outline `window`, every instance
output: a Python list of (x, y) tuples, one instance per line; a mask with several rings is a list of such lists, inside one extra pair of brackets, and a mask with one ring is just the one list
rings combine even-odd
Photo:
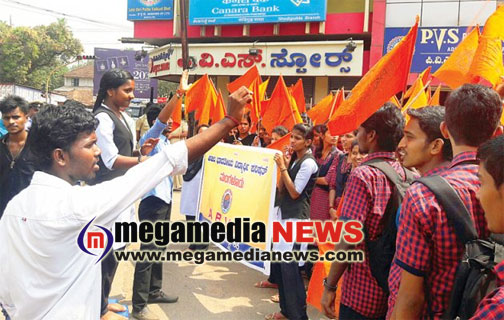
[(79, 78), (72, 78), (72, 86), (77, 87), (79, 86)]
[(497, 0), (387, 0), (386, 15), (386, 28), (411, 26), (416, 15), (420, 15), (420, 26), (424, 27), (471, 26), (477, 24), (483, 25), (488, 17), (495, 11), (497, 4)]

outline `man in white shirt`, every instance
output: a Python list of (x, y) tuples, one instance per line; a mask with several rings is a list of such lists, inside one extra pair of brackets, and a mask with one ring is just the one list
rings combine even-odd
[(79, 249), (77, 239), (83, 227), (93, 219), (95, 225), (109, 228), (120, 213), (167, 176), (184, 172), (188, 163), (200, 156), (224, 137), (230, 129), (236, 126), (243, 113), (243, 106), (251, 101), (251, 92), (243, 86), (229, 97), (227, 112), (228, 116), (201, 134), (188, 140), (170, 146), (146, 161), (132, 168), (124, 176), (92, 186), (77, 186), (77, 181), (94, 179), (100, 151), (96, 144), (96, 121), (90, 113), (83, 108), (75, 107), (47, 107), (35, 117), (28, 142), (38, 162), (37, 166), (40, 171), (36, 171), (30, 185), (10, 201), (0, 222), (0, 302), (13, 320), (22, 319), (32, 320), (39, 319), (82, 319), (97, 320), (100, 316), (101, 269), (96, 257), (86, 254)]

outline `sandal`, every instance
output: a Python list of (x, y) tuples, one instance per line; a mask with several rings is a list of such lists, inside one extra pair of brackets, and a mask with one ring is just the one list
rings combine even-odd
[(278, 288), (278, 285), (270, 282), (267, 280), (263, 280), (254, 284), (255, 287), (260, 288), (274, 288), (274, 289)]
[(268, 320), (279, 320), (288, 319), (288, 318), (284, 316), (281, 312), (276, 312), (269, 314), (265, 316), (265, 319)]
[(276, 295), (271, 296), (270, 300), (275, 303), (279, 303), (280, 302), (279, 295), (280, 294), (276, 294)]

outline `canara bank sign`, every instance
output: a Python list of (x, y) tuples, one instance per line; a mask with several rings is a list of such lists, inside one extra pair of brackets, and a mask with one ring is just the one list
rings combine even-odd
[[(346, 47), (348, 41), (328, 41), (326, 42), (299, 42), (277, 43), (235, 43), (213, 44), (190, 44), (189, 53), (192, 58), (190, 64), (194, 69), (190, 72), (195, 74), (224, 75), (241, 75), (249, 68), (256, 65), (262, 75), (269, 75), (300, 76), (304, 75), (317, 76), (361, 76), (363, 61), (363, 41), (354, 41), (357, 47), (351, 53)], [(179, 75), (182, 71), (182, 54), (180, 45), (164, 47), (154, 50), (148, 54), (152, 57), (149, 63), (149, 77), (157, 77), (171, 75)], [(251, 48), (255, 49), (251, 55)]]
[(210, 1), (206, 0), (190, 0), (189, 19), (190, 25), (217, 25), (236, 24), (269, 23), (294, 22), (319, 21), (326, 21), (326, 0), (214, 0)]

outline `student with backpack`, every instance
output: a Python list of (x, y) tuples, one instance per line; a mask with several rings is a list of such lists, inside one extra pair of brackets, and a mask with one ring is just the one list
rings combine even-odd
[[(502, 135), (483, 144), (478, 150), (478, 157), (480, 161), (479, 171), (478, 175), (482, 185), (476, 195), (484, 210), (488, 225), (489, 230), (494, 233), (500, 234), (504, 234), (504, 136)], [(497, 279), (496, 284), (497, 288), (483, 299), (479, 305), (472, 319), (474, 320), (493, 319), (504, 319), (504, 262), (502, 259), (496, 266), (494, 270)], [(500, 243), (500, 251), (504, 251), (503, 243)]]
[[(422, 183), (415, 183), (408, 190), (402, 205), (401, 220), (398, 232), (398, 239), (409, 239), (405, 241), (398, 241), (395, 262), (401, 269), (400, 283), (396, 301), (391, 319), (408, 319), (429, 318), (440, 319), (449, 305), (450, 295), (454, 285), (456, 270), (464, 250), (464, 242), (457, 239), (457, 235), (441, 202), (429, 188)], [(489, 234), (481, 205), (475, 196), (480, 186), (477, 177), (478, 165), (476, 153), (478, 146), (494, 136), (502, 133), (502, 128), (498, 126), (502, 110), (502, 103), (496, 92), (489, 88), (480, 85), (466, 84), (451, 93), (445, 103), (446, 111), (445, 120), (441, 125), (442, 136), (450, 138), (454, 157), (448, 169), (439, 175), (452, 187), (468, 211), (478, 238), (486, 238)]]
[[(341, 302), (339, 312), (339, 319), (384, 319), (387, 309), (387, 295), (384, 288), (380, 286), (371, 265), (371, 260), (378, 257), (371, 257), (370, 253), (379, 252), (381, 257), (383, 252), (368, 247), (376, 247), (380, 239), (384, 238), (384, 231), (393, 224), (398, 205), (396, 197), (399, 188), (405, 190), (409, 184), (407, 180), (412, 178), (411, 174), (404, 169), (394, 156), (394, 152), (403, 135), (404, 119), (399, 109), (391, 103), (387, 103), (358, 127), (357, 139), (360, 151), (369, 154), (359, 166), (353, 170), (348, 179), (345, 196), (343, 202), (340, 220), (357, 220), (364, 225), (365, 240), (353, 249), (365, 251), (365, 261), (361, 263), (355, 263), (351, 265), (347, 263), (333, 262), (329, 275), (324, 282), (325, 288), (321, 302), (324, 313), (330, 318), (334, 318), (334, 302), (336, 287), (339, 279), (345, 273), (343, 281)], [(351, 249), (351, 245), (341, 242), (335, 245), (335, 251)], [(388, 272), (382, 275), (381, 281), (386, 285)], [(393, 255), (393, 251), (390, 257), (389, 266)], [(391, 245), (396, 245), (394, 240)], [(394, 201), (396, 206), (392, 208)]]
[[(406, 167), (411, 168), (415, 168), (423, 177), (438, 174), (447, 169), (452, 158), (452, 153), (450, 141), (442, 136), (440, 125), (444, 120), (445, 116), (445, 108), (441, 106), (430, 106), (417, 109), (409, 109), (407, 113), (410, 119), (404, 129), (404, 135), (399, 143), (398, 148), (404, 154), (402, 164)], [(388, 301), (388, 310), (387, 317), (389, 318), (396, 299), (399, 286), (401, 272), (401, 268), (393, 262), (390, 271), (388, 282), (390, 293)], [(401, 238), (398, 237), (396, 242), (408, 241), (409, 237)], [(400, 224), (399, 219), (402, 212), (400, 212), (396, 218), (397, 224)]]

